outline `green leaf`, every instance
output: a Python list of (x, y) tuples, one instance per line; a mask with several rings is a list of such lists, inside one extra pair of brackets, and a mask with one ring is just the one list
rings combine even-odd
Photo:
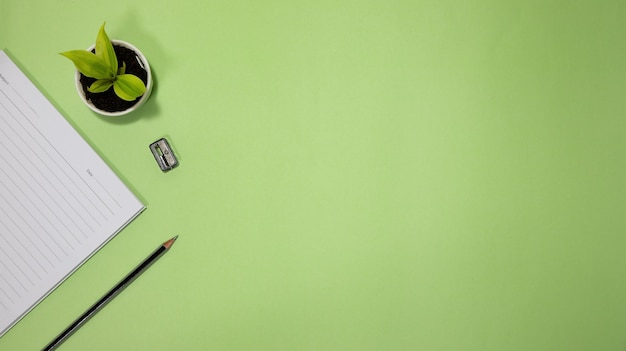
[(98, 93), (106, 91), (114, 84), (112, 79), (97, 79), (88, 89), (88, 91), (92, 93)]
[(115, 72), (100, 58), (88, 51), (84, 50), (74, 50), (61, 53), (60, 54), (72, 60), (77, 70), (85, 76), (97, 79), (113, 79), (115, 76)]
[(105, 23), (103, 23), (96, 38), (95, 51), (96, 56), (100, 57), (115, 73), (118, 68), (118, 61), (112, 44), (108, 36), (105, 31)]
[(122, 66), (119, 69), (117, 73), (118, 75), (122, 75), (125, 74), (126, 69), (126, 65), (125, 62), (122, 62)]
[(137, 98), (145, 93), (146, 89), (145, 85), (141, 79), (136, 76), (129, 74), (124, 74), (122, 75), (118, 75), (115, 80), (113, 85), (115, 93), (122, 99), (128, 101), (133, 101)]

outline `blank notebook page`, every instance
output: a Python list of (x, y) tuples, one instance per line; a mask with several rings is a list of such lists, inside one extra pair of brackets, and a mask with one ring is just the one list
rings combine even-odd
[(0, 50), (0, 336), (4, 334), (41, 300), (142, 211), (145, 207), (66, 120), (28, 79), (4, 52)]

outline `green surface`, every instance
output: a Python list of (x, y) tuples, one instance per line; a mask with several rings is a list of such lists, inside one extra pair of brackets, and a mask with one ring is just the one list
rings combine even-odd
[[(62, 346), (62, 350), (513, 350), (626, 350), (625, 208), (626, 151), (626, 2), (622, 1), (201, 1), (1, 1), (0, 6), (0, 43), (46, 95), (136, 192), (149, 208), (0, 340), (0, 351), (40, 349), (164, 240), (179, 233), (175, 247), (161, 260)], [(141, 49), (150, 61), (157, 80), (151, 101), (133, 116), (113, 119), (98, 117), (82, 106), (73, 86), (71, 64), (56, 53), (91, 45), (103, 19), (112, 38), (129, 41)], [(166, 135), (180, 158), (180, 168), (161, 174), (148, 149), (149, 142)]]

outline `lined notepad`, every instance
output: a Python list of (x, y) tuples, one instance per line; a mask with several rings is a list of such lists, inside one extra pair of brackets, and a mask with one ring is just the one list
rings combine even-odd
[(97, 154), (19, 69), (4, 52), (0, 50), (0, 337), (41, 300), (142, 211), (144, 206)]

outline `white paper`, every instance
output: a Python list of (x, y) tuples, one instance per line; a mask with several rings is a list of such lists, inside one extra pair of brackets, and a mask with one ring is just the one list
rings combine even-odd
[(0, 337), (5, 333), (39, 302), (144, 209), (143, 205), (76, 131), (10, 59), (4, 52), (0, 50)]

